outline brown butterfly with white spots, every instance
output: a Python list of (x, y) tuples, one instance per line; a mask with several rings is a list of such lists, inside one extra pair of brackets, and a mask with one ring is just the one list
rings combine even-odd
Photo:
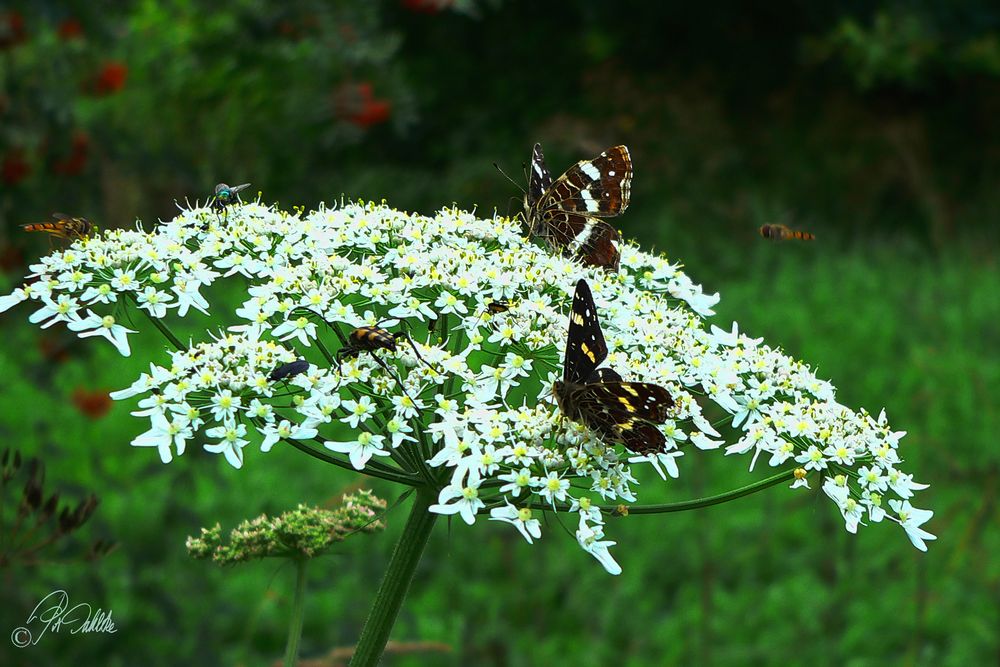
[(621, 238), (616, 228), (600, 218), (618, 216), (624, 212), (629, 204), (632, 175), (632, 164), (628, 148), (623, 145), (614, 146), (593, 159), (580, 161), (554, 181), (546, 166), (541, 146), (537, 142), (534, 146), (528, 177), (528, 188), (524, 197), (524, 216), (528, 235), (543, 239), (552, 249), (577, 258), (585, 264), (615, 271), (619, 268), (620, 257), (619, 246)]

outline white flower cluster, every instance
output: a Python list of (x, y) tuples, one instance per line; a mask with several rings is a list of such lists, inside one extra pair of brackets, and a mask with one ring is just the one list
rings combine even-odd
[[(236, 274), (247, 289), (242, 303), (213, 303), (210, 314), (228, 328), (218, 338), (173, 352), (169, 366), (155, 366), (115, 398), (146, 394), (135, 414), (150, 418), (150, 428), (132, 444), (156, 447), (166, 463), (192, 440), (241, 467), (245, 445), (256, 441), (264, 452), (280, 441), (318, 457), (403, 483), (435, 485), (440, 494), (431, 511), (458, 515), (471, 525), (486, 510), (492, 519), (513, 524), (530, 543), (542, 533), (532, 509), (546, 506), (578, 514), (577, 541), (613, 574), (621, 570), (608, 551), (603, 512), (591, 499), (617, 504), (636, 502), (632, 465), (650, 464), (664, 477), (677, 477), (683, 448), (718, 449), (724, 441), (702, 410), (730, 414), (736, 435), (726, 454), (751, 453), (751, 469), (763, 453), (769, 466), (796, 467), (794, 487), (806, 487), (814, 470), (853, 533), (864, 520), (899, 522), (918, 549), (935, 537), (919, 528), (932, 514), (909, 506), (914, 491), (925, 487), (898, 469), (900, 432), (890, 430), (883, 413), (878, 419), (836, 403), (833, 387), (803, 364), (741, 333), (703, 326), (719, 295), (707, 295), (668, 259), (623, 246), (620, 273), (606, 273), (552, 254), (522, 237), (519, 221), (447, 209), (431, 217), (407, 214), (382, 205), (359, 203), (292, 214), (258, 204), (232, 206), (224, 218), (207, 209), (185, 210), (153, 231), (119, 230), (73, 244), (31, 266), (33, 280), (0, 300), (0, 312), (26, 300), (36, 307), (29, 320), (45, 327), (61, 321), (82, 336), (102, 335), (127, 355), (129, 333), (111, 313), (136, 307), (167, 333), (165, 319), (211, 308), (201, 289)], [(588, 278), (610, 351), (606, 364), (627, 379), (666, 386), (675, 399), (663, 452), (640, 457), (605, 443), (581, 425), (560, 418), (551, 396), (551, 383), (561, 375), (570, 297), (579, 277)], [(286, 374), (281, 367), (298, 359), (301, 372)]]

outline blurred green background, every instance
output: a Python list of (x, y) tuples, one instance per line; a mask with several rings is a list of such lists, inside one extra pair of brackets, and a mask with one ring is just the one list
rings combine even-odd
[[(176, 199), (207, 197), (216, 182), (245, 183), (285, 207), (364, 196), (425, 213), (449, 204), (514, 213), (519, 193), (492, 168), (496, 160), (518, 180), (533, 141), (542, 141), (553, 173), (618, 142), (629, 145), (635, 166), (632, 205), (618, 223), (625, 235), (685, 263), (691, 278), (723, 296), (713, 322), (727, 329), (731, 321), (815, 366), (849, 406), (886, 411), (903, 438), (904, 469), (932, 485), (916, 502), (937, 512), (928, 528), (940, 538), (922, 555), (890, 524), (847, 535), (835, 508), (820, 494), (773, 489), (738, 502), (690, 513), (615, 519), (609, 530), (625, 574), (610, 578), (553, 522), (534, 548), (508, 529), (481, 521), (471, 528), (439, 523), (392, 637), (445, 643), (451, 653), (386, 657), (391, 665), (996, 665), (1000, 659), (1000, 544), (996, 498), (1000, 480), (998, 207), (1000, 196), (1000, 9), (993, 1), (699, 3), (386, 0), (366, 2), (153, 0), (56, 2), (39, 0), (0, 7), (0, 289), (9, 292), (48, 243), (17, 228), (59, 211), (87, 216), (104, 228), (173, 217)], [(128, 414), (132, 404), (102, 405), (99, 392), (123, 387), (164, 352), (153, 334), (123, 362), (108, 345), (80, 343), (57, 327), (40, 333), (21, 307), (0, 319), (0, 436), (4, 445), (45, 460), (47, 487), (70, 501), (95, 492), (102, 502), (80, 536), (39, 565), (1, 568), (0, 664), (171, 665), (268, 664), (282, 653), (294, 572), (269, 562), (223, 571), (187, 558), (183, 541), (199, 527), (331, 500), (362, 479), (284, 449), (249, 456), (243, 471), (193, 450), (168, 466), (127, 444), (146, 424)], [(315, 656), (355, 641), (405, 514), (400, 507), (383, 535), (348, 540), (340, 554), (312, 568), (302, 655)], [(5, 639), (44, 594), (58, 588), (113, 613), (117, 634), (48, 635), (35, 647), (18, 650)], [(679, 500), (722, 491), (749, 479), (745, 460), (689, 451), (675, 483), (643, 476), (643, 502)], [(767, 244), (755, 230), (774, 221), (816, 233), (813, 243)], [(82, 561), (83, 541), (113, 539), (120, 547), (101, 561)], [(400, 490), (372, 480), (369, 486), (392, 502)]]

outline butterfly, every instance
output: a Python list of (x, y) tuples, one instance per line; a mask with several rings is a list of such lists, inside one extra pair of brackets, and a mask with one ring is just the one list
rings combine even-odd
[(622, 444), (631, 451), (643, 455), (662, 451), (666, 438), (654, 424), (663, 424), (675, 402), (667, 389), (651, 383), (627, 382), (611, 368), (597, 368), (607, 357), (608, 351), (599, 322), (593, 297), (587, 281), (581, 279), (576, 285), (571, 312), (564, 363), (563, 379), (554, 383), (553, 390), (560, 411), (569, 419), (583, 424), (608, 441)]
[(528, 180), (528, 188), (524, 197), (524, 215), (528, 236), (543, 238), (549, 246), (563, 253), (576, 257), (586, 264), (618, 271), (620, 256), (619, 250), (620, 234), (613, 226), (599, 218), (619, 216), (629, 205), (632, 165), (627, 146), (621, 145), (612, 147), (593, 159), (580, 161), (554, 181), (546, 166), (541, 144), (535, 143), (533, 150)]

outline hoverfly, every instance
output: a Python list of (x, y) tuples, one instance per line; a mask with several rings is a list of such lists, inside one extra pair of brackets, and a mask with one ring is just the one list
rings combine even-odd
[(96, 226), (85, 218), (69, 216), (61, 213), (53, 213), (54, 222), (46, 222), (21, 225), (26, 232), (45, 232), (54, 237), (70, 240), (77, 240), (86, 239), (92, 232), (96, 231)]
[(799, 240), (815, 240), (815, 235), (811, 233), (792, 229), (782, 224), (764, 224), (759, 229), (759, 233), (763, 238), (771, 240), (788, 240), (792, 239)]
[(643, 455), (661, 451), (665, 443), (665, 437), (653, 424), (663, 424), (674, 401), (667, 389), (651, 383), (625, 382), (618, 373), (609, 368), (599, 369), (599, 365), (606, 359), (608, 351), (599, 322), (593, 297), (586, 281), (582, 279), (577, 284), (572, 305), (564, 365), (563, 379), (554, 383), (553, 392), (560, 411), (569, 419), (583, 424), (608, 441), (621, 444), (631, 451)]

